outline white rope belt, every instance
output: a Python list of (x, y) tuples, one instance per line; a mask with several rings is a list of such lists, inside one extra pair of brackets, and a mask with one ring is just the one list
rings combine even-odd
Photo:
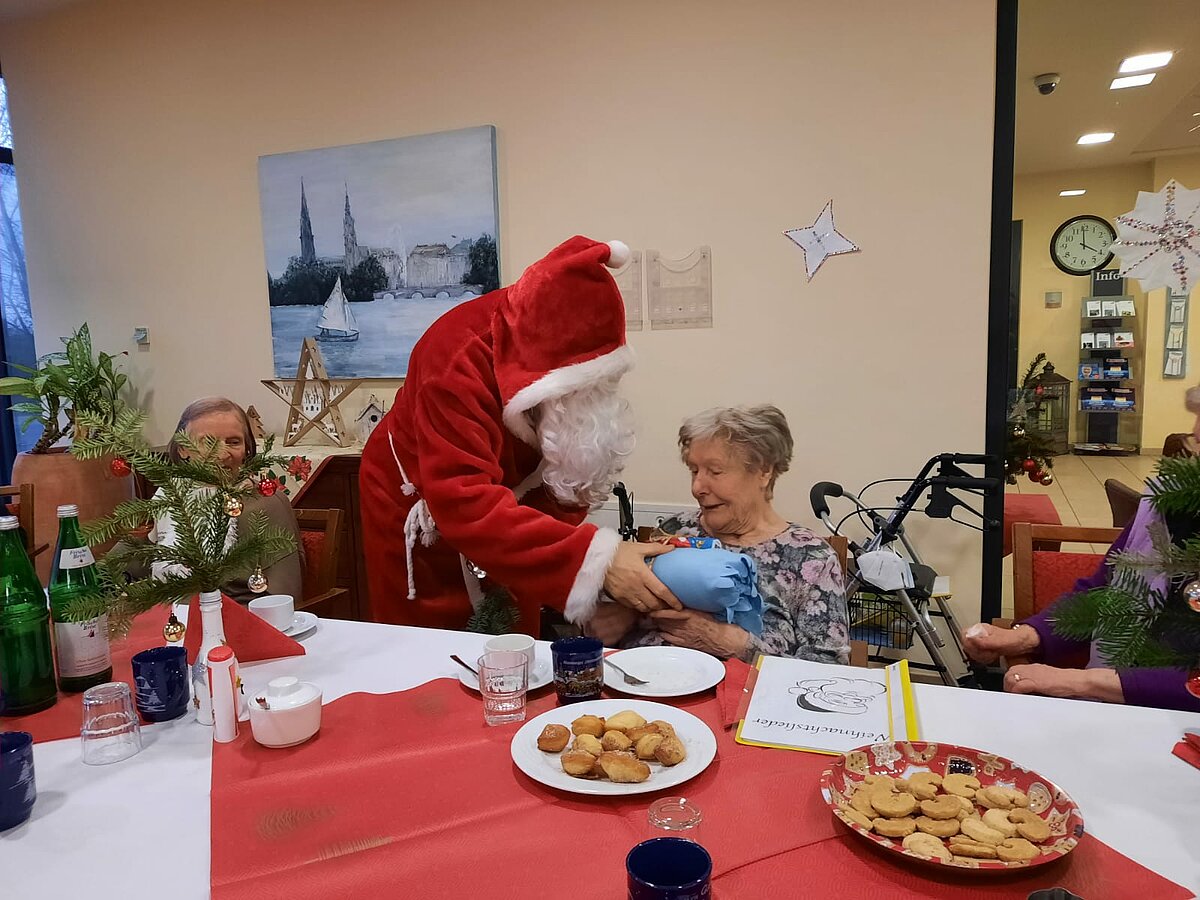
[[(406, 569), (408, 584), (408, 600), (416, 600), (416, 593), (413, 560), (413, 550), (418, 540), (425, 546), (431, 546), (439, 537), (436, 524), (425, 500), (419, 498), (409, 511), (404, 526), (406, 557)], [(392, 454), (402, 478), (401, 492), (406, 496), (414, 496), (417, 492), (415, 485), (411, 482), (398, 456), (392, 435), (389, 430), (388, 438)]]

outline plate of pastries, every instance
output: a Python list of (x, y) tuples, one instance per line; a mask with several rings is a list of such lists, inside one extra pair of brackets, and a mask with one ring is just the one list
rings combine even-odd
[(902, 857), (929, 864), (988, 871), (1019, 869), (1053, 862), (1073, 850), (1084, 833), (1083, 816), (1070, 796), (1050, 780), (1005, 758), (971, 748), (927, 742), (894, 742), (865, 746), (848, 753), (820, 778), (822, 795), (836, 817), (861, 836)]
[(525, 723), (511, 739), (512, 760), (522, 772), (540, 783), (572, 793), (596, 795), (628, 795), (656, 791), (686, 782), (704, 770), (716, 756), (716, 740), (710, 728), (696, 716), (660, 703), (626, 699), (585, 702), (557, 707)]

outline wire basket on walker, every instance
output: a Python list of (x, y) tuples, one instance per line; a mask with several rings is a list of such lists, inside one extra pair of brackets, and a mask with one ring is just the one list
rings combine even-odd
[[(961, 491), (977, 495), (1001, 488), (999, 478), (971, 476), (959, 465), (983, 465), (989, 458), (974, 454), (942, 454), (929, 460), (892, 507), (882, 510), (865, 505), (857, 496), (836, 483), (820, 482), (809, 491), (813, 510), (834, 536), (842, 534), (839, 529), (850, 518), (858, 518), (871, 534), (864, 544), (848, 541), (848, 550), (855, 563), (846, 579), (851, 639), (882, 649), (907, 651), (918, 637), (931, 658), (931, 664), (910, 661), (910, 667), (935, 671), (947, 685), (978, 686), (979, 668), (963, 652), (960, 630), (944, 594), (935, 589), (937, 573), (922, 562), (904, 528), (903, 521), (929, 489), (929, 501), (923, 512), (931, 518), (948, 518), (960, 524), (978, 528), (952, 516), (954, 508), (963, 508), (982, 518), (982, 514), (950, 491)], [(931, 615), (944, 620), (966, 675), (957, 679), (943, 652), (947, 645), (931, 620)], [(855, 507), (836, 524), (830, 519), (829, 498), (845, 498)], [(999, 523), (985, 522), (987, 527), (999, 527)], [(872, 659), (883, 660), (887, 658), (875, 653)]]

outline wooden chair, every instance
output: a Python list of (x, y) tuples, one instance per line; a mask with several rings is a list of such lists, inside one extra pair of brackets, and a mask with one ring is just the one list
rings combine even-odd
[(1113, 527), (1123, 529), (1135, 516), (1141, 500), (1141, 493), (1136, 489), (1117, 479), (1109, 478), (1104, 483), (1104, 488), (1110, 507)]
[(1165, 457), (1190, 457), (1194, 455), (1192, 439), (1192, 435), (1188, 433), (1169, 434), (1165, 439), (1161, 455)]
[(5, 507), (10, 514), (17, 516), (22, 533), (26, 551), (32, 559), (49, 548), (49, 543), (34, 547), (34, 537), (35, 487), (31, 482), (18, 485), (0, 486), (0, 506)]
[(346, 589), (336, 586), (338, 556), (342, 511), (338, 509), (296, 509), (295, 513), (305, 553), (305, 561), (303, 577), (303, 600), (295, 605), (298, 610), (321, 604), (326, 604), (349, 593)]
[[(831, 535), (825, 539), (830, 545), (837, 556), (842, 569), (844, 581), (849, 578), (849, 555), (848, 538), (843, 535)], [(869, 648), (866, 642), (857, 640), (850, 640), (850, 666), (866, 668), (869, 664)]]
[[(1059, 546), (1063, 543), (1084, 543), (1109, 545), (1121, 534), (1121, 529), (1024, 523), (1016, 523), (1013, 530), (1014, 619), (994, 619), (992, 623), (998, 627), (1011, 628), (1015, 621), (1023, 620), (1046, 608), (1072, 589), (1077, 580), (1092, 575), (1108, 553), (1070, 552), (1046, 548)], [(1006, 661), (1011, 665), (1028, 662), (1021, 658), (1010, 658)]]

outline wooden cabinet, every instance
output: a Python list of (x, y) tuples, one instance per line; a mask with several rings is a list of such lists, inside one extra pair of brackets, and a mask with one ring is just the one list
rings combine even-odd
[(292, 497), (293, 508), (336, 508), (342, 510), (341, 533), (335, 586), (345, 588), (347, 593), (307, 610), (321, 617), (365, 621), (370, 620), (366, 569), (362, 542), (359, 488), (360, 453), (326, 457), (314, 470), (309, 479)]

